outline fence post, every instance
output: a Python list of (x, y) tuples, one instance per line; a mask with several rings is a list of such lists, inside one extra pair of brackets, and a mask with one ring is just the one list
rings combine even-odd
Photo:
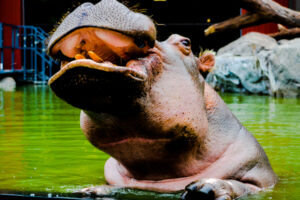
[(34, 44), (34, 82), (37, 83), (38, 76), (37, 61), (37, 32), (35, 27), (34, 29), (34, 42), (33, 40)]
[(52, 62), (49, 62), (49, 77), (52, 77)]
[(34, 58), (33, 51), (34, 53), (33, 48), (34, 48), (33, 45), (33, 29), (30, 29), (30, 35), (29, 33), (30, 41), (29, 39), (30, 43), (30, 69), (33, 73), (34, 67), (34, 60), (33, 56)]
[(11, 70), (13, 73), (14, 69), (14, 63), (15, 57), (14, 59), (15, 55), (14, 56), (15, 51), (14, 53), (15, 47), (15, 34), (14, 36), (15, 32), (14, 27), (12, 27), (11, 32), (12, 32), (11, 37)]
[(43, 57), (41, 58), (42, 66), (42, 83), (45, 84), (46, 82), (45, 66), (45, 57)]
[(4, 57), (3, 52), (4, 54), (3, 47), (3, 25), (4, 24), (0, 23), (0, 55), (1, 53), (0, 58), (0, 73), (3, 69), (4, 61)]
[(23, 27), (23, 79), (25, 82), (27, 73), (26, 64), (26, 46), (27, 48), (26, 39), (27, 39), (26, 34), (26, 27)]

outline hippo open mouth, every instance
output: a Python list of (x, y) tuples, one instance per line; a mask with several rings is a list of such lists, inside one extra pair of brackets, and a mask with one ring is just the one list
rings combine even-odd
[(89, 110), (95, 112), (116, 112), (128, 110), (133, 110), (130, 106), (135, 98), (143, 94), (143, 87), (147, 78), (146, 65), (151, 65), (152, 61), (156, 60), (156, 56), (151, 50), (153, 43), (152, 41), (139, 39), (116, 31), (101, 28), (89, 27), (83, 27), (68, 34), (55, 43), (50, 50), (50, 54), (61, 61), (61, 68), (49, 81), (50, 86), (57, 96), (74, 106), (85, 110)]

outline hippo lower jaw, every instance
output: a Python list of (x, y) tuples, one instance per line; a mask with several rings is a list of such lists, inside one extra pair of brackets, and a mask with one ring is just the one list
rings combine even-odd
[(97, 112), (113, 112), (113, 110), (117, 111), (119, 109), (124, 110), (124, 109), (132, 98), (138, 96), (147, 78), (147, 74), (141, 70), (134, 69), (129, 66), (128, 67), (116, 66), (109, 62), (98, 63), (89, 59), (83, 59), (77, 60), (71, 62), (66, 65), (49, 80), (49, 85), (56, 95), (70, 104), (81, 109)]
[(99, 63), (94, 61), (90, 59), (82, 59), (78, 60), (75, 60), (67, 64), (58, 72), (50, 78), (49, 83), (51, 85), (58, 79), (62, 77), (64, 74), (68, 73), (74, 69), (75, 68), (84, 68), (87, 70), (100, 70), (106, 72), (111, 72), (120, 73), (130, 77), (136, 80), (137, 81), (144, 81), (147, 79), (147, 75), (143, 72), (127, 67), (127, 68), (123, 66), (117, 66), (111, 63), (112, 62), (107, 62)]

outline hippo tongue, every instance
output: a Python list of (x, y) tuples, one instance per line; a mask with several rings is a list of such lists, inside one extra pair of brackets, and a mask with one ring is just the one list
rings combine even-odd
[(142, 94), (143, 84), (146, 79), (146, 75), (143, 73), (131, 68), (125, 67), (114, 66), (110, 63), (97, 63), (91, 60), (84, 59), (82, 60), (77, 60), (69, 63), (53, 76), (49, 81), (49, 85), (56, 95), (70, 104), (81, 109), (97, 112), (119, 113), (123, 112), (133, 111), (133, 101)]

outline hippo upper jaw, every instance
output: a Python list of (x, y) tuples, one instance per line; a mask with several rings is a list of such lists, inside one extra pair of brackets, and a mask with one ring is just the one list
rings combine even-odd
[(154, 24), (150, 18), (140, 13), (133, 12), (122, 4), (115, 0), (103, 0), (96, 4), (88, 3), (83, 4), (77, 8), (72, 12), (61, 22), (59, 26), (52, 35), (49, 41), (48, 46), (48, 51), (50, 54), (53, 47), (64, 37), (77, 30), (81, 28), (88, 27), (92, 27), (103, 28), (109, 30), (113, 30), (124, 33), (131, 36), (136, 37), (142, 38), (148, 41), (153, 44), (156, 38), (156, 29)]

